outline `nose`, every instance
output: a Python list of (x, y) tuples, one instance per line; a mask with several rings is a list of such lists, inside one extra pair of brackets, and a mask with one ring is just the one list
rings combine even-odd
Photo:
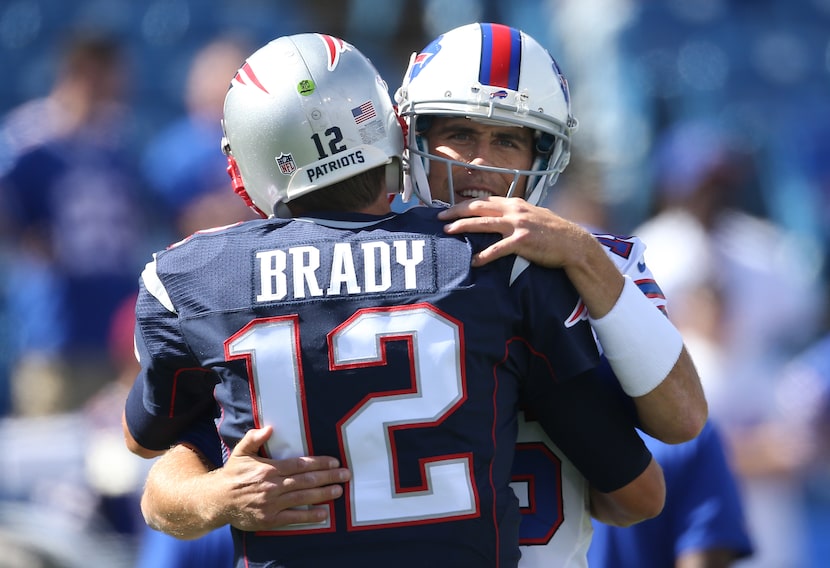
[(490, 161), (489, 148), (488, 144), (482, 143), (477, 143), (470, 149), (467, 162), (474, 165), (491, 165)]

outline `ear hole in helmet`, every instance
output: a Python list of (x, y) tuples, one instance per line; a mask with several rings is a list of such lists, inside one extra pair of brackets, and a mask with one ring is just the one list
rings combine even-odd
[(538, 131), (535, 149), (536, 152), (531, 170), (540, 171), (552, 169), (556, 170), (544, 175), (528, 176), (525, 192), (525, 198), (530, 204), (537, 205), (543, 203), (549, 190), (556, 182), (560, 173), (567, 164), (567, 155), (563, 155), (566, 147), (565, 141), (551, 134)]
[(402, 165), (399, 159), (392, 159), (390, 163), (385, 166), (385, 186), (388, 194), (396, 194), (400, 192), (402, 184)]
[(537, 132), (536, 148), (535, 149), (538, 154), (545, 155), (549, 155), (554, 146), (556, 139), (554, 135), (538, 131)]
[(415, 117), (415, 131), (417, 134), (421, 134), (427, 131), (431, 126), (432, 120), (432, 116), (427, 116), (421, 115)]

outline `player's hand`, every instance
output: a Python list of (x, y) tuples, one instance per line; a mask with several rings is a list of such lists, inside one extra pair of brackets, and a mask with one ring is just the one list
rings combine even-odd
[(227, 522), (240, 529), (251, 531), (271, 529), (289, 524), (322, 522), (329, 516), (329, 508), (325, 506), (304, 508), (304, 506), (320, 504), (339, 497), (343, 494), (343, 483), (350, 479), (349, 469), (341, 468), (335, 458), (322, 456), (302, 457), (274, 460), (261, 457), (258, 453), (273, 432), (271, 427), (249, 430), (234, 449), (225, 466), (213, 472), (222, 477), (230, 501)]
[(521, 198), (508, 198), (491, 196), (461, 202), (439, 213), (439, 218), (450, 222), (445, 227), (445, 232), (449, 234), (468, 232), (478, 233), (485, 232), (502, 234), (502, 239), (473, 256), (473, 266), (479, 266), (510, 254), (515, 254), (537, 264), (553, 268), (564, 267), (585, 243), (590, 245), (591, 236), (584, 228), (563, 218), (546, 208), (531, 205)]
[(228, 524), (247, 531), (265, 530), (292, 524), (322, 522), (329, 516), (329, 507), (316, 505), (340, 497), (344, 490), (341, 484), (350, 480), (350, 471), (340, 467), (336, 459), (324, 456), (304, 457), (275, 460), (260, 457), (259, 451), (274, 431), (270, 427), (248, 431), (238, 444), (223, 467), (214, 466), (197, 450), (183, 444), (172, 447), (154, 463), (148, 474), (141, 500), (141, 509), (145, 520), (150, 527), (182, 539), (198, 538), (217, 528)]

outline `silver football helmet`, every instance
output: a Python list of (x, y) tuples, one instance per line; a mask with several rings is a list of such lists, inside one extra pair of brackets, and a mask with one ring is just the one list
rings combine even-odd
[[(513, 195), (520, 176), (528, 176), (524, 196), (530, 203), (539, 203), (567, 165), (570, 157), (571, 135), (577, 130), (577, 122), (571, 112), (568, 85), (556, 62), (536, 40), (520, 30), (499, 24), (475, 23), (456, 28), (440, 36), (419, 53), (413, 53), (403, 82), (395, 95), (399, 112), (407, 124), (407, 149), (404, 155), (404, 200), (408, 201), (413, 193), (425, 204), (432, 202), (427, 180), (429, 160), (442, 161), (449, 170), (453, 165), (512, 174), (514, 180), (507, 195)], [(452, 116), (529, 128), (535, 132), (535, 155), (531, 170), (514, 170), (464, 163), (431, 154), (423, 134), (429, 127), (429, 116)]]
[(228, 169), (236, 192), (262, 217), (287, 215), (286, 203), (302, 195), (385, 164), (390, 192), (399, 192), (400, 160), (405, 139), (386, 84), (370, 61), (353, 46), (338, 38), (328, 35), (308, 33), (281, 37), (272, 41), (252, 54), (234, 76), (225, 99), (222, 146), (229, 162)]

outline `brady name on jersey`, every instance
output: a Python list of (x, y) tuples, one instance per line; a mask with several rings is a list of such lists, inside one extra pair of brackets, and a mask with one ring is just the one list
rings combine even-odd
[[(319, 243), (256, 252), (257, 288), (255, 292), (256, 302), (267, 302), (327, 296), (350, 295), (367, 293), (396, 292), (418, 289), (419, 266), (423, 265), (426, 242), (422, 237), (391, 242), (376, 240), (353, 242)], [(421, 278), (429, 278), (428, 267), (420, 271)]]

